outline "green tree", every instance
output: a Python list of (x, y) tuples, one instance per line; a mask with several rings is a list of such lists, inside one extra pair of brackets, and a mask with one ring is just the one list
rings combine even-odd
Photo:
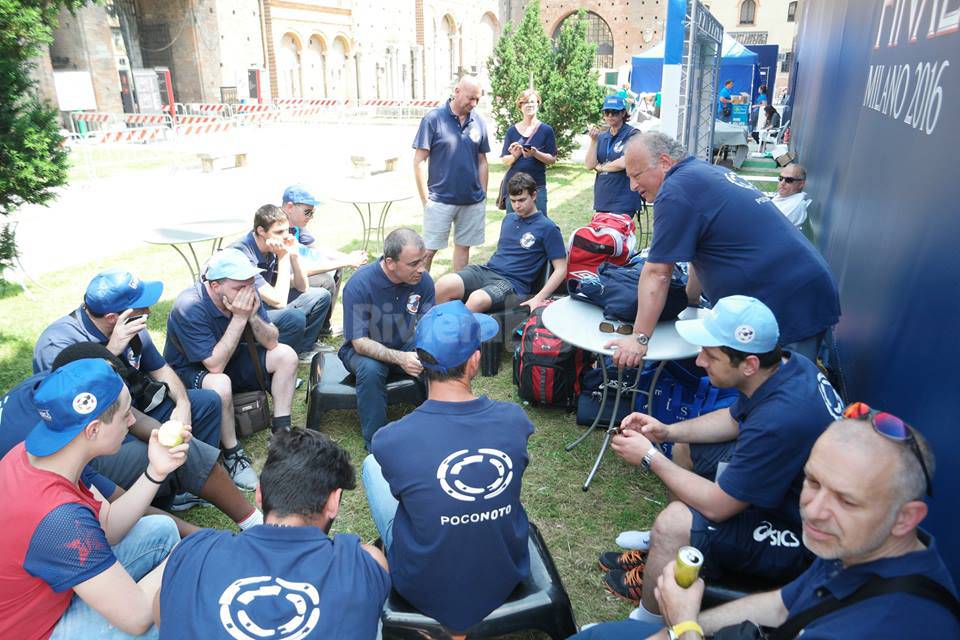
[(568, 157), (575, 147), (575, 136), (589, 124), (597, 120), (604, 91), (598, 82), (598, 74), (593, 68), (595, 46), (587, 41), (587, 23), (583, 9), (579, 12), (578, 19), (566, 21), (555, 42), (548, 37), (541, 24), (539, 0), (533, 0), (527, 4), (522, 21), (515, 31), (512, 24), (506, 25), (490, 59), (493, 114), (497, 127), (497, 135), (502, 138), (510, 125), (523, 118), (515, 103), (516, 97), (531, 84), (540, 92), (543, 101), (538, 117), (553, 127), (557, 136), (558, 157)]
[[(58, 23), (57, 17), (61, 6), (73, 11), (85, 4), (85, 0), (0, 0), (0, 115), (0, 215), (8, 215), (25, 203), (44, 204), (53, 197), (53, 188), (66, 183), (68, 162), (61, 135), (57, 109), (38, 98), (30, 73), (42, 48), (52, 42), (52, 33)], [(4, 229), (0, 250), (0, 267), (8, 266), (17, 253), (11, 234)]]

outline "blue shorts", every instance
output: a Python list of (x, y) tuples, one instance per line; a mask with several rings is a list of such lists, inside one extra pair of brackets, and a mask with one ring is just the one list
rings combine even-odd
[(690, 443), (690, 451), (694, 472), (708, 480), (716, 481), (718, 466), (730, 460), (735, 448), (736, 440), (726, 442), (701, 444), (697, 443)]
[[(240, 342), (224, 371), (231, 381), (233, 394), (261, 390), (253, 363), (250, 358), (250, 354), (245, 342)], [(177, 368), (176, 372), (188, 389), (201, 389), (203, 379), (210, 372), (200, 363), (193, 363)], [(266, 391), (270, 392), (271, 377), (266, 368), (266, 349), (258, 345), (256, 349), (258, 355), (266, 386)]]

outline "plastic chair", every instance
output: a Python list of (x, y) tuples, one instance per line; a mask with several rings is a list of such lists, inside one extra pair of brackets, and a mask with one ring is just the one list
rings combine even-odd
[(702, 606), (703, 610), (713, 607), (757, 593), (772, 591), (780, 588), (786, 583), (779, 581), (735, 573), (723, 574), (719, 579), (706, 582)]
[[(331, 410), (346, 409), (356, 410), (357, 406), (355, 382), (355, 377), (348, 371), (335, 353), (319, 353), (314, 356), (310, 366), (310, 372), (306, 395), (307, 407), (306, 428), (318, 430), (324, 413)], [(386, 383), (388, 405), (397, 404), (419, 405), (425, 399), (423, 389), (417, 380), (406, 375), (391, 373)]]
[(781, 144), (785, 133), (791, 123), (788, 119), (786, 122), (782, 123), (780, 127), (763, 130), (760, 133), (760, 141), (759, 152), (762, 154), (765, 150), (767, 143)]
[[(464, 632), (468, 638), (490, 638), (528, 630), (540, 630), (555, 640), (566, 638), (576, 633), (577, 629), (568, 595), (562, 583), (551, 556), (536, 526), (531, 522), (529, 530), (530, 577), (518, 585), (505, 603), (492, 612), (480, 622)], [(452, 638), (454, 634), (435, 620), (418, 611), (395, 591), (392, 591), (381, 612), (382, 633), (384, 640), (421, 640), (425, 638), (444, 640)]]

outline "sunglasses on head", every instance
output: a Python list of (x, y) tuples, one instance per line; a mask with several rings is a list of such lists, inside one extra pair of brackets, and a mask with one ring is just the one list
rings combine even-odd
[(617, 324), (607, 321), (602, 321), (599, 325), (599, 330), (603, 333), (615, 333), (623, 335), (629, 335), (633, 333), (633, 324), (621, 323)]
[(870, 422), (875, 432), (891, 440), (908, 445), (918, 461), (922, 469), (926, 483), (926, 495), (932, 498), (932, 488), (931, 479), (915, 436), (912, 427), (895, 415), (885, 412), (876, 411), (864, 402), (854, 402), (846, 407), (843, 413), (843, 418), (865, 420)]
[(792, 184), (796, 182), (800, 182), (804, 180), (801, 178), (785, 176), (782, 175), (778, 177), (779, 181), (784, 182), (788, 184)]

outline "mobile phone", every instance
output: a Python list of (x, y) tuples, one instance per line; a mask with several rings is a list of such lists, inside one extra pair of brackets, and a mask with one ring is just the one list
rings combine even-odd
[(532, 149), (533, 147), (533, 145), (529, 144), (523, 144), (521, 145), (523, 149), (528, 151)]
[(146, 318), (148, 314), (141, 314), (139, 315), (132, 316), (128, 317), (125, 321), (125, 325), (130, 323), (141, 319), (142, 318)]

